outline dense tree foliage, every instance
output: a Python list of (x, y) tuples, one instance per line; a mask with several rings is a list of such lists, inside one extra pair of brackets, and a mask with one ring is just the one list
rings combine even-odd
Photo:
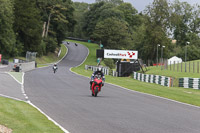
[(0, 0), (0, 32), (0, 54), (2, 54), (6, 56), (13, 55), (13, 52), (17, 50), (14, 46), (15, 46), (16, 39), (15, 38), (15, 34), (13, 30), (14, 17), (13, 10), (14, 9), (12, 0)]
[(190, 42), (190, 44), (187, 49), (188, 49), (188, 59), (191, 60), (199, 59), (200, 57), (199, 53), (200, 45), (200, 35), (199, 37), (200, 29), (200, 10), (199, 5), (194, 5), (192, 6), (186, 2), (180, 2), (177, 0), (173, 3), (172, 4), (170, 9), (171, 13), (171, 19), (170, 17), (171, 25), (172, 35), (175, 40), (177, 41), (176, 46), (172, 47), (175, 48), (170, 50), (172, 51), (171, 54), (173, 55), (177, 55), (180, 57), (184, 58), (185, 55), (184, 50), (185, 52), (186, 42)]
[(31, 0), (15, 0), (15, 19), (14, 28), (15, 32), (17, 35), (17, 41), (18, 39), (19, 43), (22, 43), (24, 47), (24, 51), (39, 51), (39, 47), (41, 43), (42, 39), (41, 35), (42, 33), (42, 26), (40, 12), (38, 8), (36, 8), (36, 4), (35, 1)]
[[(193, 59), (200, 59), (200, 54), (193, 54), (198, 53), (200, 38), (199, 39), (200, 27), (200, 10), (199, 5), (191, 5), (186, 2), (181, 2), (177, 0), (171, 2), (168, 0), (154, 0), (152, 4), (149, 4), (143, 12), (139, 13), (137, 11), (130, 3), (126, 3), (122, 0), (96, 0), (96, 3), (89, 5), (85, 3), (76, 3), (75, 9), (80, 12), (76, 12), (76, 16), (80, 16), (77, 23), (79, 28), (75, 30), (79, 32), (79, 36), (73, 36), (76, 37), (81, 37), (86, 39), (90, 39), (100, 42), (104, 44), (105, 48), (118, 49), (133, 49), (139, 51), (139, 58), (146, 60), (151, 60), (156, 61), (157, 52), (157, 48), (158, 48), (159, 56), (160, 58), (161, 51), (161, 47), (164, 46), (163, 55), (166, 58), (168, 58), (175, 55), (184, 58), (184, 50), (186, 46), (186, 42), (190, 42), (190, 45), (186, 47), (188, 47), (188, 58), (192, 60)], [(172, 43), (172, 40), (176, 40), (175, 44)], [(157, 47), (159, 43), (160, 47), (159, 47)]]
[(108, 18), (98, 23), (97, 24), (93, 33), (93, 37), (97, 39), (103, 43), (104, 45), (104, 47), (114, 49), (123, 49), (129, 46), (131, 42), (130, 35), (128, 33), (128, 28), (124, 22), (119, 20), (120, 19), (114, 18)]
[(146, 14), (143, 22), (144, 22), (146, 29), (145, 28), (145, 33), (143, 33), (145, 37), (145, 40), (142, 45), (144, 47), (140, 47), (140, 43), (137, 47), (139, 51), (140, 55), (141, 58), (147, 60), (147, 59), (154, 60), (156, 56), (157, 46), (159, 43), (161, 46), (165, 46), (165, 52), (166, 52), (170, 43), (170, 39), (168, 37), (169, 18), (169, 6), (166, 0), (154, 0), (154, 1), (151, 6), (150, 4), (147, 8), (145, 12)]
[(68, 36), (71, 36), (79, 38), (87, 38), (85, 35), (85, 31), (83, 30), (82, 29), (84, 22), (85, 17), (84, 19), (84, 13), (88, 11), (89, 5), (88, 3), (82, 3), (76, 2), (73, 4), (74, 10), (75, 8), (74, 14), (74, 18), (77, 23), (76, 24), (74, 27), (74, 29), (70, 34), (69, 32)]
[(105, 2), (110, 3), (115, 5), (119, 5), (123, 3), (123, 0), (96, 0), (97, 4), (99, 2)]
[(44, 24), (43, 35), (44, 39), (43, 39), (46, 44), (46, 52), (44, 53), (52, 52), (54, 51), (56, 47), (60, 45), (65, 38), (67, 37), (67, 33), (72, 31), (75, 23), (75, 21), (73, 17), (73, 13), (74, 9), (72, 6), (72, 1), (70, 0), (37, 0), (37, 6), (41, 11), (42, 20)]
[(137, 10), (130, 5), (132, 4), (127, 3), (123, 3), (123, 1), (118, 2), (110, 1), (105, 1), (101, 0), (103, 1), (99, 1), (96, 3), (91, 5), (88, 11), (84, 14), (85, 18), (85, 20), (83, 24), (83, 30), (86, 31), (86, 35), (91, 39), (99, 42), (101, 41), (106, 48), (125, 49), (129, 47), (133, 50), (131, 36), (134, 26), (139, 25), (139, 20), (137, 14)]
[(54, 52), (57, 47), (59, 47), (63, 40), (67, 37), (67, 33), (73, 31), (74, 24), (76, 23), (74, 19), (73, 14), (74, 9), (72, 5), (73, 4), (71, 0), (13, 0), (0, 0), (0, 53), (5, 57), (23, 55), (28, 51), (36, 52), (40, 55), (46, 54), (49, 52)]
[[(166, 46), (163, 51), (163, 56), (167, 58), (175, 55), (184, 58), (184, 53), (186, 46), (188, 50), (188, 60), (200, 59), (200, 5), (191, 5), (186, 2), (181, 2), (178, 0), (171, 2), (168, 0), (154, 0), (153, 3), (149, 4), (143, 12), (139, 13), (134, 7), (135, 6), (120, 0), (96, 0), (96, 2), (92, 4), (76, 2), (73, 3), (71, 0), (11, 0), (0, 0), (0, 53), (9, 56), (21, 55), (27, 51), (31, 51), (38, 52), (40, 56), (49, 52), (54, 52), (55, 50), (66, 37), (73, 37), (92, 40), (103, 44), (105, 48), (116, 49), (131, 49), (139, 51), (139, 58), (146, 60), (156, 60), (157, 53), (157, 49), (160, 55), (162, 46)], [(170, 43), (175, 39), (177, 43)], [(187, 47), (186, 42), (191, 42)], [(159, 43), (161, 47), (157, 47)]]

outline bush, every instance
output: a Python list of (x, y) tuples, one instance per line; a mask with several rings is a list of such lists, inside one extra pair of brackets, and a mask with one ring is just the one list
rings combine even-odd
[(42, 40), (41, 44), (39, 46), (37, 52), (38, 50), (37, 56), (41, 57), (42, 56), (46, 54), (46, 43)]
[(55, 38), (49, 38), (51, 37), (48, 38), (44, 40), (46, 44), (46, 53), (51, 52), (53, 53), (58, 45), (57, 46), (57, 42)]
[(104, 64), (111, 69), (115, 68), (114, 60), (112, 59), (104, 59)]

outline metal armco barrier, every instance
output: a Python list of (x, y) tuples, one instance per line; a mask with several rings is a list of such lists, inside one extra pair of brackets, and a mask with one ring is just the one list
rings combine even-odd
[(154, 75), (145, 74), (134, 72), (133, 73), (133, 78), (137, 80), (139, 80), (143, 82), (152, 83), (158, 84), (163, 86), (172, 87), (173, 85), (173, 78), (164, 76)]
[[(93, 66), (85, 65), (85, 69), (88, 70), (96, 71), (98, 67), (97, 66)], [(107, 67), (102, 67), (102, 71), (105, 75), (109, 75), (109, 68)]]
[(179, 87), (190, 88), (196, 89), (200, 89), (200, 78), (179, 78)]

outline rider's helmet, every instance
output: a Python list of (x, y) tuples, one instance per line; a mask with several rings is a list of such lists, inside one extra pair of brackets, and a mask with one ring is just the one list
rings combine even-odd
[(100, 68), (99, 66), (97, 69), (98, 72), (101, 72), (102, 70), (101, 66)]
[(54, 62), (54, 66), (57, 66), (56, 62), (55, 64)]

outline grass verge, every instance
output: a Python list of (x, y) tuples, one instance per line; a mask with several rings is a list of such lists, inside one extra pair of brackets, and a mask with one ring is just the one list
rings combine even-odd
[(58, 56), (54, 53), (50, 53), (46, 56), (41, 56), (43, 57), (36, 58), (36, 60), (38, 67), (41, 67), (48, 66), (49, 63), (53, 63), (58, 61), (64, 57), (67, 51), (67, 49), (65, 45), (63, 44), (61, 44), (61, 53), (59, 57), (56, 57)]
[(18, 82), (22, 83), (22, 72), (9, 72), (9, 74), (13, 76)]
[(0, 125), (3, 125), (13, 130), (13, 133), (63, 133), (63, 131), (52, 122), (48, 120), (45, 116), (38, 111), (38, 110), (31, 106), (27, 103), (6, 98), (0, 97)]
[[(172, 88), (161, 86), (156, 84), (152, 84), (138, 81), (139, 80), (134, 80), (133, 78), (127, 77), (118, 77), (106, 76), (106, 82), (114, 84), (133, 90), (154, 95), (163, 97), (190, 104), (198, 106), (200, 106), (200, 91), (198, 90), (188, 89), (176, 87), (170, 87)], [(85, 76), (90, 77), (92, 73), (92, 71), (88, 71), (84, 69), (85, 64), (90, 65), (94, 65), (96, 60), (96, 54), (95, 52), (98, 47), (98, 45), (90, 43), (75, 41), (74, 41), (69, 40), (67, 41), (80, 43), (86, 46), (90, 51), (90, 52), (87, 59), (86, 60), (81, 66), (74, 68), (72, 68), (72, 71)]]
[[(200, 78), (199, 73), (195, 72), (194, 74), (191, 69), (190, 73), (189, 71), (188, 73), (189, 65), (187, 71), (187, 72), (182, 71), (181, 73), (180, 69), (181, 70), (179, 67), (179, 71), (176, 70), (178, 69), (172, 70), (174, 69), (170, 70), (168, 69), (170, 68), (163, 70), (162, 71), (160, 66), (156, 67), (157, 66), (151, 66), (153, 67), (148, 67), (148, 71), (145, 73), (148, 74), (161, 75), (171, 77), (178, 78), (187, 77), (196, 78)], [(177, 65), (175, 65), (175, 68), (177, 68)], [(180, 65), (178, 66), (180, 67)]]

